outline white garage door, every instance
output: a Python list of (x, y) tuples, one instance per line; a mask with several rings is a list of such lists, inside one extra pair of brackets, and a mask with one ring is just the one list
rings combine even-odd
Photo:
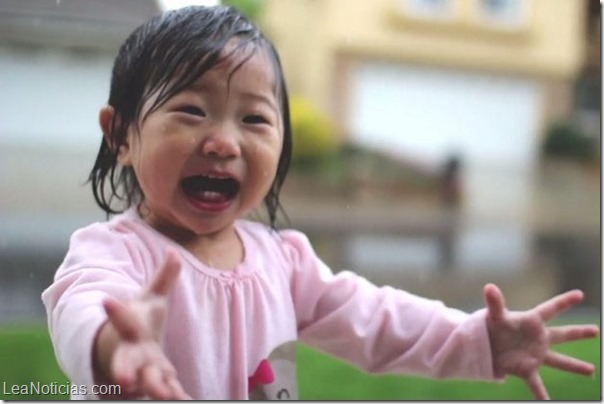
[[(505, 265), (526, 261), (528, 249), (527, 217), (529, 213), (534, 169), (537, 153), (542, 88), (536, 80), (434, 68), (376, 63), (367, 63), (359, 66), (352, 75), (348, 131), (355, 143), (412, 158), (437, 166), (451, 153), (459, 154), (463, 157), (464, 170), (465, 212), (471, 223), (499, 222), (497, 230), (480, 228), (470, 224), (460, 246), (460, 254), (470, 260), (484, 261), (484, 257), (471, 252), (477, 245), (471, 240), (480, 240), (480, 250), (490, 261), (493, 252), (500, 251)], [(506, 234), (500, 238), (496, 233)]]
[(381, 64), (365, 64), (356, 70), (352, 79), (352, 103), (349, 126), (353, 139), (361, 143), (390, 150), (395, 147), (402, 153), (415, 155), (427, 158), (440, 158), (450, 151), (462, 151), (470, 161), (527, 164), (534, 156), (540, 100), (539, 86), (532, 80), (462, 72), (406, 66)]

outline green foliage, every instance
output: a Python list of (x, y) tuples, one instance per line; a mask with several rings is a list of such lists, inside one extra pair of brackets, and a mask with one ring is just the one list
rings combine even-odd
[(551, 125), (546, 132), (542, 148), (544, 155), (548, 157), (558, 157), (567, 158), (580, 161), (587, 161), (595, 158), (597, 145), (594, 139), (588, 136), (575, 125), (569, 122), (557, 122)]
[(335, 137), (335, 129), (330, 120), (308, 101), (299, 97), (291, 97), (290, 102), (290, 111), (293, 136), (293, 151), (292, 162), (294, 163), (305, 161), (317, 161), (333, 155), (338, 149), (338, 143)]
[(255, 22), (258, 22), (259, 17), (262, 12), (264, 5), (265, 0), (223, 0), (220, 2), (224, 5), (233, 7), (239, 10), (243, 14), (251, 20)]

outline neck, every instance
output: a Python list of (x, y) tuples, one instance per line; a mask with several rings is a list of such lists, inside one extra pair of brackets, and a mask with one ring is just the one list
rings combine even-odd
[(243, 244), (233, 224), (227, 228), (224, 228), (219, 231), (205, 234), (198, 234), (186, 229), (166, 223), (154, 221), (150, 223), (148, 215), (145, 215), (146, 208), (143, 206), (139, 206), (138, 211), (140, 216), (154, 229), (183, 247), (203, 263), (206, 265), (215, 269), (226, 270), (233, 270), (243, 261), (245, 252)]

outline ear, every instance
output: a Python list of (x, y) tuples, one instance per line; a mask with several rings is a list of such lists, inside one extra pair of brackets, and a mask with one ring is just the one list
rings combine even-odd
[[(115, 118), (115, 111), (113, 107), (109, 105), (105, 105), (99, 112), (99, 123), (103, 133), (103, 135), (110, 149), (115, 152), (117, 147), (115, 140), (113, 131), (114, 127), (113, 122)], [(129, 135), (119, 147), (117, 159), (120, 164), (124, 166), (132, 165), (130, 157), (129, 139)]]

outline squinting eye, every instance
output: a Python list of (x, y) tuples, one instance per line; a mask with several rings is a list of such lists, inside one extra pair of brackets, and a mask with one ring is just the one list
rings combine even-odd
[(264, 116), (258, 115), (248, 115), (243, 118), (243, 122), (247, 124), (264, 124), (268, 123), (268, 120), (263, 117)]
[(205, 117), (205, 112), (201, 109), (197, 107), (193, 106), (184, 106), (177, 109), (178, 112), (182, 112), (187, 114)]

